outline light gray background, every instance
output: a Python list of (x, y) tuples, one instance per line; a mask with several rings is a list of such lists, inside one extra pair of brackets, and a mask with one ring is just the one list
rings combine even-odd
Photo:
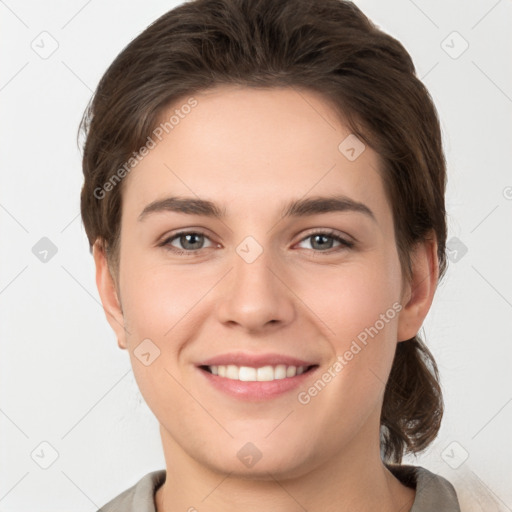
[[(165, 466), (156, 421), (139, 395), (126, 352), (119, 349), (101, 308), (95, 284), (93, 263), (79, 215), (79, 194), (82, 182), (80, 153), (76, 144), (76, 131), (83, 111), (102, 74), (122, 48), (156, 18), (180, 2), (168, 1), (30, 1), (0, 0), (1, 71), (0, 76), (0, 132), (2, 185), (0, 191), (1, 254), (0, 277), (1, 402), (0, 407), (1, 444), (0, 511), (63, 511), (92, 512), (147, 473)], [(446, 405), (445, 419), (438, 439), (423, 456), (408, 460), (448, 477), (472, 505), (464, 510), (512, 510), (512, 333), (512, 184), (511, 159), (512, 125), (512, 76), (511, 1), (364, 1), (356, 2), (371, 19), (405, 44), (433, 97), (441, 117), (449, 174), (447, 201), (452, 261), (425, 325), (427, 339), (440, 367)], [(48, 237), (58, 250), (43, 263), (31, 250), (42, 237)], [(58, 43), (53, 55), (45, 55)]]

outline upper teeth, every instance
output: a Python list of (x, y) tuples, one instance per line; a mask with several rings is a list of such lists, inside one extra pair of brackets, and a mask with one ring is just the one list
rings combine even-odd
[(247, 381), (269, 381), (287, 378), (302, 374), (306, 370), (307, 366), (299, 366), (301, 367), (282, 365), (270, 366), (265, 366), (257, 368), (251, 367), (231, 365), (213, 365), (208, 367), (212, 374), (234, 380)]

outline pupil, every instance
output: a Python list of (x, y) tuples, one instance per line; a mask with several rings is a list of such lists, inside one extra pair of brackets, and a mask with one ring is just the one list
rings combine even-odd
[[(314, 240), (314, 244), (313, 245), (316, 243), (317, 239), (323, 239), (325, 242), (325, 240), (330, 238), (331, 237), (319, 234), (313, 236)], [(325, 246), (330, 244), (323, 244), (321, 243), (319, 247), (324, 249), (327, 247)], [(326, 248), (331, 248), (332, 244), (332, 240), (331, 238), (331, 243), (329, 247)]]
[(182, 246), (186, 248), (195, 249), (197, 249), (197, 247), (189, 247), (189, 245), (194, 245), (194, 243), (197, 244), (197, 239), (195, 243), (194, 241), (190, 242), (189, 240), (191, 237), (193, 241), (196, 237), (200, 239), (203, 236), (199, 234), (189, 234), (181, 237)]

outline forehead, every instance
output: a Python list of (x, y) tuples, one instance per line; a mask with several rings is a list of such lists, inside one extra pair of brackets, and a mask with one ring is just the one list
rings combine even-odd
[(311, 195), (342, 194), (363, 202), (371, 201), (376, 209), (386, 207), (375, 203), (386, 202), (380, 172), (380, 159), (376, 153), (356, 138), (327, 101), (317, 93), (293, 88), (278, 88), (266, 89), (231, 86), (221, 86), (193, 96), (196, 103), (193, 108), (181, 108), (190, 99), (186, 97), (178, 101), (162, 114), (162, 122), (169, 121), (174, 115), (173, 124), (169, 123), (160, 140), (153, 136), (155, 144), (130, 173), (125, 184), (123, 208), (141, 211), (149, 202), (171, 195), (195, 196), (212, 200), (226, 207), (227, 216), (232, 209), (239, 216), (241, 210), (270, 210), (274, 201), (277, 208), (283, 201)]

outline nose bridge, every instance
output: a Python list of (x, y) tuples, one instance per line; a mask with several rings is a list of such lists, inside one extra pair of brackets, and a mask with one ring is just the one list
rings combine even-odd
[(294, 310), (291, 295), (282, 281), (284, 277), (278, 277), (281, 267), (273, 258), (271, 249), (262, 245), (253, 236), (247, 236), (235, 249), (236, 254), (233, 254), (233, 270), (229, 276), (227, 285), (221, 292), (221, 296), (217, 302), (219, 318), (222, 322), (234, 322), (250, 330), (257, 330), (270, 323), (287, 323), (293, 318)]

